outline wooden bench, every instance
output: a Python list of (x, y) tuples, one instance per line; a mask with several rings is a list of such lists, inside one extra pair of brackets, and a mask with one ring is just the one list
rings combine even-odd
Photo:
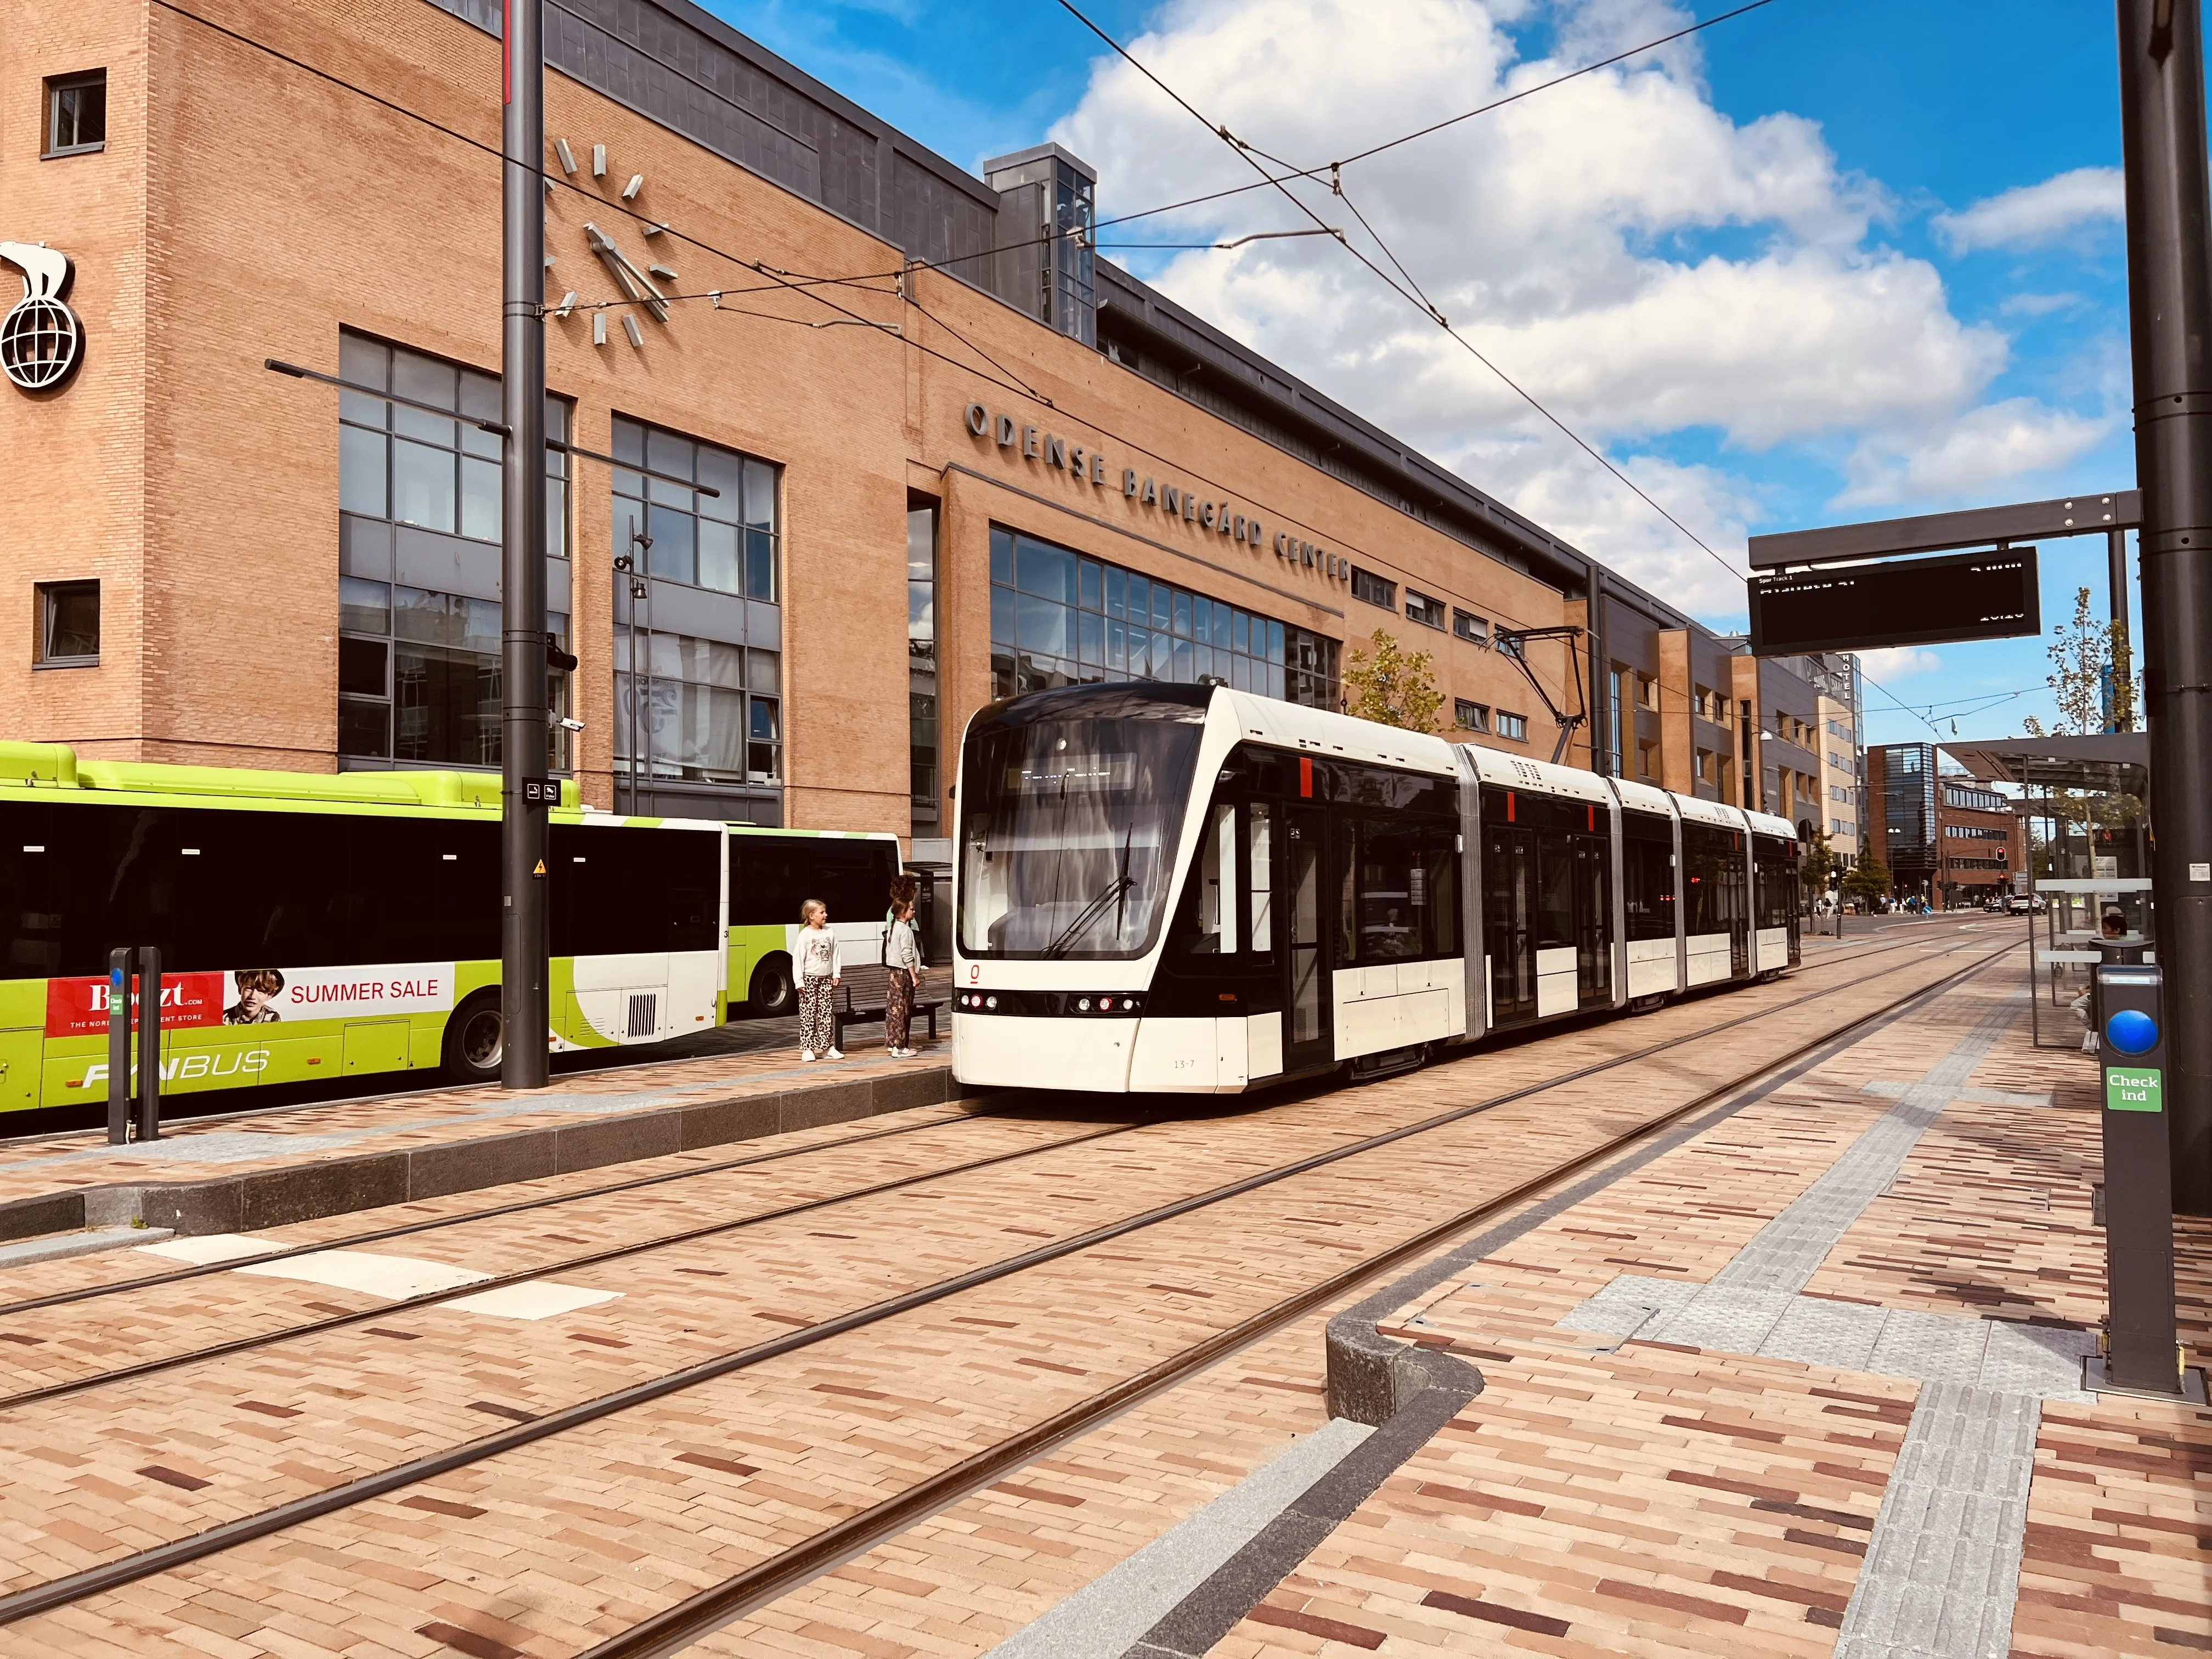
[[(832, 1007), (834, 1046), (842, 1050), (845, 1027), (884, 1023), (887, 1011), (890, 970), (878, 963), (847, 965), (836, 992)], [(937, 1012), (950, 1002), (949, 969), (925, 968), (920, 975), (912, 1006), (912, 1018), (927, 1021), (930, 1040), (938, 1040)]]

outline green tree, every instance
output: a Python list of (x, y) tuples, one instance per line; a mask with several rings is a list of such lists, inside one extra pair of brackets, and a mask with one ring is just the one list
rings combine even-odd
[(1835, 866), (1836, 856), (1828, 831), (1816, 823), (1809, 842), (1800, 861), (1801, 881), (1807, 889), (1817, 894), (1826, 892)]
[(2092, 611), (2092, 589), (2077, 587), (2072, 620), (2052, 629), (2053, 641), (2046, 652), (2054, 669), (2045, 678), (2057, 708), (2057, 726), (2048, 730), (2033, 715), (2024, 722), (2030, 735), (2093, 734), (2107, 729), (2106, 698), (2110, 698), (2110, 725), (2123, 729), (2133, 727), (2136, 691), (2128, 634), (2124, 623), (2099, 620)]
[(1371, 654), (1355, 647), (1342, 676), (1351, 715), (1410, 731), (1434, 733), (1443, 696), (1436, 685), (1431, 657), (1426, 651), (1408, 653), (1387, 630), (1377, 629), (1371, 637)]
[[(2136, 690), (2127, 630), (2123, 623), (2097, 619), (2092, 609), (2092, 590), (2077, 587), (2073, 618), (2052, 630), (2053, 641), (2046, 651), (2054, 670), (2045, 678), (2057, 709), (2057, 726), (2048, 728), (2034, 715), (2024, 720), (2029, 736), (2096, 734), (2107, 729), (2107, 698), (2112, 727), (2127, 730), (2134, 725)], [(2112, 829), (2133, 821), (2143, 810), (2140, 799), (2130, 794), (2092, 794), (2057, 789), (2048, 795), (2048, 815), (2064, 826), (2079, 823), (2086, 835), (2097, 828)]]
[(1844, 896), (1873, 901), (1888, 896), (1892, 884), (1892, 874), (1881, 863), (1869, 856), (1863, 860), (1844, 876), (1841, 890)]

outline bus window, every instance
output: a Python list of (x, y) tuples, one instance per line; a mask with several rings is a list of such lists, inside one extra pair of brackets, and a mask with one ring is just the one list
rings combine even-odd
[[(896, 844), (889, 842), (824, 836), (811, 839), (811, 865), (808, 878), (808, 890), (798, 896), (819, 899), (828, 906), (832, 921), (850, 923), (880, 921), (889, 910), (889, 889), (897, 870)], [(792, 920), (797, 919), (794, 902)]]
[(729, 837), (729, 917), (732, 926), (780, 926), (798, 923), (799, 902), (815, 894), (803, 890), (810, 883), (809, 849), (813, 837), (732, 833)]

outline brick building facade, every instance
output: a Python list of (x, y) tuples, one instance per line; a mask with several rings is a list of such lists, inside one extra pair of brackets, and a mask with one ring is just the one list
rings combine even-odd
[[(551, 620), (580, 665), (555, 693), (581, 732), (556, 734), (550, 757), (597, 805), (943, 837), (952, 749), (967, 714), (997, 695), (1074, 678), (1201, 678), (1334, 706), (1347, 653), (1381, 627), (1431, 653), (1461, 737), (1801, 817), (1819, 817), (1820, 691), (1786, 664), (1760, 663), (1089, 252), (1091, 168), (1048, 145), (969, 174), (682, 0), (582, 0), (547, 12), (548, 419), (574, 443), (670, 476), (657, 479), (580, 459), (550, 463)], [(0, 446), (15, 464), (0, 511), (0, 733), (119, 759), (294, 769), (497, 763), (498, 442), (470, 422), (498, 410), (500, 42), (484, 0), (378, 0), (322, 10), (222, 0), (198, 19), (143, 0), (0, 1), (0, 240), (46, 243), (70, 258), (86, 360), (58, 391), (0, 393)], [(405, 403), (272, 375), (271, 357), (336, 374)], [(1526, 644), (1526, 673), (1501, 633), (1580, 628)]]
[(1893, 891), (1901, 896), (1920, 895), (1947, 908), (1978, 905), (1993, 893), (2008, 890), (2014, 872), (2027, 870), (2024, 819), (2014, 811), (2014, 802), (1960, 771), (1947, 770), (1934, 744), (1897, 744), (1875, 746), (1866, 752), (1873, 854), (1892, 872)]

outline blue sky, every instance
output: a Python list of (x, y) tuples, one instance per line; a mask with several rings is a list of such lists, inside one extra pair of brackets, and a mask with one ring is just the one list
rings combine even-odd
[[(2025, 231), (1968, 210), (2004, 193), (2120, 161), (2115, 47), (2110, 7), (2069, 0), (1942, 6), (1918, 0), (1780, 0), (1706, 33), (1668, 71), (1737, 137), (1776, 115), (1831, 159), (1834, 177), (1814, 207), (1773, 205), (1789, 192), (1769, 191), (1752, 205), (1677, 212), (1596, 210), (1625, 258), (1685, 271), (1828, 247), (1853, 282), (1893, 258), (1926, 286), (1952, 346), (1930, 348), (1929, 375), (1960, 380), (1899, 425), (1910, 385), (1835, 422), (1732, 413), (1759, 402), (1755, 372), (1717, 383), (1708, 397), (1669, 401), (1632, 376), (1608, 387), (1601, 351), (1547, 370), (1541, 332), (1486, 334), (1484, 287), (1448, 307), (1495, 356), (1597, 441), (1724, 552), (1741, 548), (1742, 533), (2130, 486), (2124, 258), (2118, 224), (2099, 212)], [(708, 0), (731, 23), (963, 166), (1057, 132), (1100, 169), (1103, 212), (1155, 204), (1152, 184), (1224, 166), (1220, 144), (1148, 94), (1097, 75), (1097, 43), (1051, 0), (900, 0), (799, 5)], [(1468, 476), (1671, 597), (1694, 589), (1693, 608), (1716, 626), (1741, 623), (1727, 580), (1631, 499), (1575, 521), (1583, 498), (1609, 487), (1594, 465), (1559, 453), (1539, 463), (1540, 434), (1514, 447), (1486, 446), (1479, 427), (1506, 416), (1411, 401), (1401, 409), (1339, 365), (1356, 359), (1346, 331), (1402, 328), (1403, 303), (1373, 283), (1307, 265), (1274, 268), (1312, 283), (1344, 349), (1301, 355), (1219, 270), (1130, 254), (1134, 268)], [(1364, 14), (1276, 0), (1179, 0), (1167, 7), (1103, 2), (1085, 10), (1123, 41), (1152, 39), (1164, 76), (1268, 149), (1311, 162), (1415, 124), (1392, 94), (1389, 52), (1413, 88), (1431, 67), (1425, 29), (1448, 34), (1478, 0), (1404, 0), (1385, 34), (1381, 66), (1305, 82), (1270, 31), (1360, 27)], [(1882, 679), (1903, 702), (1939, 706), (2022, 689), (2028, 696), (1957, 718), (1962, 737), (2017, 731), (2025, 713), (2049, 714), (2042, 641), (1942, 647), (1883, 664)], [(1660, 33), (1686, 14), (1656, 0), (1492, 0), (1480, 19), (1512, 63), (1553, 58), (1554, 69)], [(2069, 614), (2078, 585), (2105, 604), (2105, 545), (2094, 537), (2041, 550), (2045, 629)], [(1458, 243), (1403, 220), (1391, 240), (1431, 291), (1453, 283)], [(2012, 409), (2035, 434), (2012, 470), (1971, 463), (1974, 434)], [(1925, 738), (1929, 726), (1869, 691), (1869, 739)], [(1637, 114), (1592, 110), (1613, 145), (1664, 143), (1692, 128), (1638, 129)], [(1291, 120), (1236, 99), (1245, 73), (1281, 85)], [(1876, 331), (1885, 368), (1910, 383), (1917, 347)], [(1653, 410), (1608, 425), (1610, 410), (1642, 398)], [(1799, 374), (1808, 404), (1824, 398), (1817, 366)], [(1833, 363), (1839, 408), (1856, 365)], [(1492, 220), (1452, 228), (1471, 248)], [(1447, 173), (1464, 164), (1431, 149), (1427, 161)], [(1177, 240), (1195, 221), (1145, 233)], [(1862, 228), (1820, 228), (1840, 211)]]

